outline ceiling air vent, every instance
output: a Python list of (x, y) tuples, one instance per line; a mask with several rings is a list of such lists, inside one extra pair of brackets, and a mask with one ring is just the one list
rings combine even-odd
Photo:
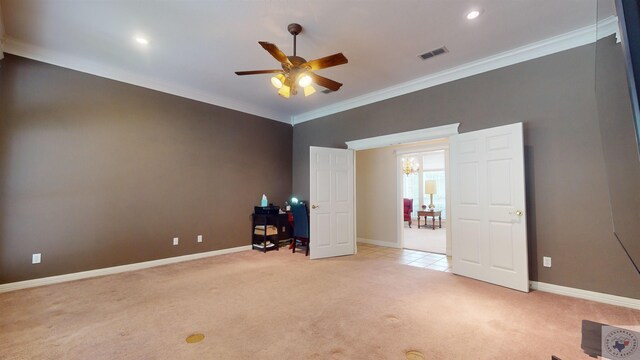
[(440, 55), (446, 53), (450, 52), (449, 51), (445, 46), (442, 47), (420, 55), (419, 56), (422, 60), (426, 60), (435, 56)]

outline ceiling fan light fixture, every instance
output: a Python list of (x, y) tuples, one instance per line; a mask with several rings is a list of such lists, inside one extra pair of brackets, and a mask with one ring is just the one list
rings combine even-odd
[(289, 98), (291, 94), (291, 87), (286, 85), (282, 85), (279, 91), (278, 90), (278, 94), (285, 98)]
[(316, 92), (316, 89), (311, 85), (307, 85), (309, 86), (304, 87), (304, 93), (305, 97), (308, 96), (309, 96)]
[(283, 74), (279, 74), (271, 78), (271, 82), (273, 86), (277, 89), (279, 89), (282, 87), (285, 80), (285, 76)]
[(296, 38), (302, 31), (302, 26), (296, 23), (291, 23), (287, 29), (293, 37), (293, 56), (288, 56), (281, 51), (275, 44), (264, 41), (258, 41), (259, 45), (281, 64), (282, 70), (276, 69), (241, 71), (236, 71), (235, 74), (241, 76), (248, 75), (269, 74), (272, 76), (270, 80), (272, 85), (278, 90), (278, 94), (283, 97), (288, 99), (293, 95), (297, 95), (298, 91), (302, 90), (307, 97), (317, 91), (312, 85), (313, 83), (333, 91), (337, 91), (343, 84), (316, 74), (315, 71), (348, 63), (347, 59), (342, 53), (338, 53), (308, 61), (302, 57), (297, 56), (296, 47)]
[(302, 74), (298, 79), (298, 83), (301, 87), (305, 88), (312, 84), (312, 79), (310, 75), (306, 74)]

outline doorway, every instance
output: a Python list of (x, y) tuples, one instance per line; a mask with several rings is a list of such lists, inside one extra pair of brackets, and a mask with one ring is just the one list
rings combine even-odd
[[(471, 131), (463, 134), (458, 133), (459, 124), (455, 124), (346, 142), (348, 149), (358, 151), (354, 165), (357, 172), (361, 163), (358, 150), (381, 148), (397, 144), (414, 144), (422, 140), (435, 139), (448, 139), (450, 143), (451, 176), (445, 176), (452, 179), (446, 187), (452, 189), (446, 197), (451, 199), (447, 207), (451, 223), (446, 229), (454, 228), (451, 238), (452, 273), (527, 292), (529, 290), (526, 219), (524, 212), (525, 205), (524, 166), (524, 144), (523, 123), (515, 123), (482, 130)], [(394, 242), (391, 236), (383, 236), (382, 231), (364, 232), (370, 227), (376, 230), (385, 230), (370, 214), (385, 215), (394, 208), (388, 204), (388, 196), (371, 191), (370, 184), (381, 183), (369, 180), (369, 184), (360, 184), (361, 176), (355, 176), (358, 180), (354, 185), (356, 192), (356, 240), (363, 243), (400, 248), (404, 246), (403, 228), (397, 225), (403, 223), (403, 199), (401, 161), (404, 149), (396, 152), (396, 210), (397, 222), (390, 227), (397, 227), (397, 235)], [(363, 238), (369, 234), (379, 236), (377, 240)], [(404, 153), (419, 152), (418, 148), (408, 150)], [(363, 198), (371, 202), (363, 207)], [(378, 164), (374, 162), (371, 166), (375, 169)], [(371, 175), (363, 178), (376, 178)], [(368, 194), (360, 193), (369, 190)]]
[[(402, 176), (401, 169), (401, 155), (409, 153), (433, 150), (442, 150), (446, 145), (446, 139), (458, 133), (459, 122), (447, 125), (351, 141), (346, 142), (348, 149), (355, 150), (356, 154), (356, 242), (401, 249), (403, 246)], [(451, 239), (450, 226), (446, 227), (447, 236)], [(451, 251), (450, 240), (446, 250)], [(433, 148), (439, 144), (440, 148)], [(451, 187), (446, 183), (447, 188)]]
[(397, 183), (401, 188), (403, 206), (402, 241), (402, 248), (438, 254), (451, 255), (450, 237), (448, 235), (447, 217), (448, 201), (448, 141), (444, 139), (433, 142), (426, 142), (420, 151), (409, 153), (398, 151), (401, 167), (402, 181)]

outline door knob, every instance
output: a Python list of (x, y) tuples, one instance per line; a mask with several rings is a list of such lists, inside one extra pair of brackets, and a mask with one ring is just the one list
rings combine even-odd
[(315, 209), (320, 207), (317, 205), (312, 205), (312, 209)]
[(523, 214), (523, 211), (519, 210), (514, 211), (516, 212), (509, 212), (509, 214), (520, 216), (524, 215)]

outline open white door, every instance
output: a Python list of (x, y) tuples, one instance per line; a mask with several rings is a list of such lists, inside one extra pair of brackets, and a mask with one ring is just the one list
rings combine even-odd
[(525, 202), (523, 131), (522, 122), (509, 125), (455, 135), (450, 138), (451, 158), (452, 210), (450, 214), (452, 221), (452, 243), (453, 273), (526, 292), (529, 292), (526, 218), (524, 214)]
[(310, 258), (313, 259), (354, 254), (355, 250), (354, 209), (354, 155), (352, 150), (316, 147), (310, 147)]

